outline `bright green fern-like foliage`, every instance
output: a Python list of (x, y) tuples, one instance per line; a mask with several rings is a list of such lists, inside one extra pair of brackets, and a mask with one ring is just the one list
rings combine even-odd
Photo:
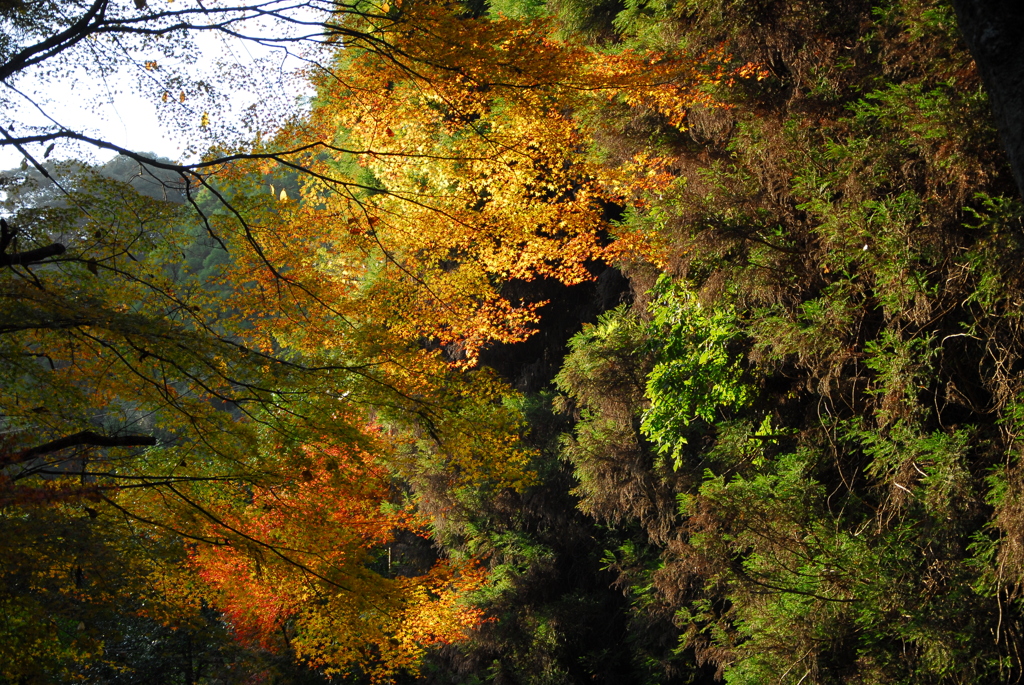
[(752, 388), (744, 379), (739, 356), (729, 347), (741, 337), (737, 316), (731, 309), (709, 310), (702, 306), (693, 293), (663, 277), (656, 290), (657, 299), (652, 306), (654, 331), (661, 334), (658, 362), (648, 377), (646, 387), (651, 406), (644, 414), (641, 427), (645, 435), (657, 445), (659, 453), (672, 459), (675, 467), (680, 468), (691, 435), (708, 429), (719, 417), (732, 414), (749, 406), (752, 399)]

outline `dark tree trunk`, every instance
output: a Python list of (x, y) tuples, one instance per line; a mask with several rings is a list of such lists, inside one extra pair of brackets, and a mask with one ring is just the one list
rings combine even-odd
[(990, 99), (996, 123), (1020, 193), (1024, 198), (1024, 0), (952, 0), (963, 36), (977, 64)]

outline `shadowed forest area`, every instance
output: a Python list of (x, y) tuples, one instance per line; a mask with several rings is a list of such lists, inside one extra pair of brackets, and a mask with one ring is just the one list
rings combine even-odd
[[(1, 1), (0, 76), (9, 91), (43, 67), (57, 81), (76, 64), (138, 68), (145, 91), (194, 142), (191, 162), (129, 151), (69, 126), (2, 123), (0, 143), (26, 159), (0, 178), (0, 682), (16, 684), (416, 683), (422, 685), (1016, 683), (1024, 677), (1024, 269), (1024, 207), (981, 79), (948, 1), (926, 0), (408, 0), (308, 3), (296, 20), (280, 2), (239, 5)], [(276, 45), (300, 55), (314, 96), (274, 117), (252, 108), (236, 129), (216, 105), (232, 85), (187, 80), (188, 35), (206, 31), (245, 33), (253, 12), (298, 28), (301, 38)], [(72, 144), (120, 154), (103, 165), (50, 154)]]

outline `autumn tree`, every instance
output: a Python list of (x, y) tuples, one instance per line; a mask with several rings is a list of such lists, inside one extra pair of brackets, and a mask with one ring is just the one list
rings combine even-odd
[[(525, 339), (542, 303), (510, 301), (500, 295), (503, 282), (544, 277), (574, 284), (588, 277), (587, 262), (602, 256), (603, 203), (622, 196), (630, 168), (608, 174), (584, 153), (585, 132), (575, 114), (600, 97), (648, 107), (677, 122), (691, 104), (710, 102), (705, 86), (744, 72), (718, 48), (682, 57), (631, 51), (610, 57), (551, 39), (545, 22), (468, 18), (459, 6), (439, 3), (304, 7), (327, 12), (317, 20), (288, 14), (285, 4), (131, 6), (98, 2), (60, 7), (44, 3), (3, 16), (10, 26), (0, 74), (11, 91), (38, 68), (62, 74), (77, 60), (106, 74), (128, 65), (149, 84), (150, 94), (213, 144), (203, 158), (179, 164), (147, 157), (57, 123), (31, 130), (4, 125), (3, 137), (59, 195), (45, 198), (28, 174), (7, 175), (0, 251), (3, 465), (2, 501), (14, 520), (45, 520), (30, 508), (110, 532), (93, 561), (38, 564), (39, 573), (60, 579), (119, 563), (138, 580), (130, 592), (154, 591), (170, 606), (209, 602), (228, 613), (240, 634), (268, 643), (280, 640), (307, 661), (343, 671), (362, 668), (381, 678), (414, 665), (427, 646), (455, 640), (482, 617), (460, 602), (482, 579), (473, 559), (448, 559), (397, 575), (382, 567), (382, 556), (399, 534), (424, 535), (432, 522), (417, 511), (415, 483), (430, 478), (443, 482), (457, 505), (460, 488), (497, 492), (531, 483), (530, 451), (518, 442), (523, 426), (508, 389), (487, 370), (473, 369), (482, 346)], [(311, 111), (271, 135), (272, 120), (253, 118), (240, 130), (226, 130), (212, 89), (166, 66), (192, 50), (185, 38), (196, 32), (240, 33), (260, 43), (313, 45), (309, 74), (319, 92)], [(43, 162), (53, 145), (71, 142), (122, 152), (145, 177), (169, 189), (166, 198), (143, 197), (129, 183)], [(245, 32), (257, 15), (278, 17), (301, 31), (283, 40)], [(45, 602), (19, 604), (14, 592), (12, 616), (66, 616)], [(6, 577), (30, 577), (37, 567), (25, 556)], [(140, 555), (139, 566), (121, 562), (124, 544)]]
[[(76, 525), (125, 521), (116, 531), (160, 558), (155, 571), (137, 572), (138, 585), (120, 585), (127, 595), (153, 590), (152, 574), (169, 574), (180, 579), (157, 585), (171, 603), (218, 599), (200, 588), (181, 596), (170, 590), (194, 566), (197, 585), (238, 587), (218, 563), (241, 571), (267, 553), (279, 564), (268, 591), (339, 597), (326, 610), (364, 619), (316, 624), (290, 638), (294, 646), (312, 642), (302, 656), (348, 667), (354, 660), (386, 663), (385, 670), (411, 665), (426, 642), (452, 639), (476, 618), (458, 606), (459, 568), (450, 564), (416, 570), (420, 578), (397, 580), (363, 567), (398, 529), (423, 530), (423, 524), (387, 514), (389, 486), (380, 469), (395, 475), (426, 467), (472, 482), (489, 475), (510, 486), (526, 477), (515, 445), (515, 416), (494, 403), (502, 389), (484, 377), (472, 383), (423, 350), (390, 334), (383, 323), (344, 317), (351, 278), (343, 274), (328, 280), (300, 234), (294, 243), (274, 242), (272, 251), (243, 257), (260, 226), (247, 221), (246, 232), (221, 231), (225, 217), (211, 216), (209, 232), (182, 213), (182, 206), (141, 197), (126, 183), (89, 175), (76, 180), (66, 205), (19, 207), (20, 198), (39, 196), (13, 182), (8, 187), (9, 224), (5, 219), (4, 428), (4, 504), (10, 511), (31, 512), (30, 506), (79, 521)], [(298, 547), (272, 525), (259, 526), (260, 509), (244, 508), (255, 492), (276, 502), (294, 484), (310, 479), (310, 452), (369, 443), (370, 423), (385, 419), (394, 432), (422, 425), (423, 438), (372, 442), (381, 465), (373, 473), (342, 461), (344, 484), (356, 488), (359, 519), (338, 514), (311, 531), (321, 536)], [(132, 572), (119, 547), (93, 542), (103, 553), (68, 567), (14, 555), (7, 579), (13, 583), (35, 565), (58, 586), (80, 574), (103, 576), (108, 563)], [(224, 609), (246, 603), (240, 615), (261, 616), (258, 625), (277, 631), (296, 609), (294, 603), (277, 613), (261, 605), (257, 593), (225, 600)], [(11, 612), (67, 618), (69, 609), (15, 595)], [(197, 274), (178, 258), (197, 252), (197, 235), (207, 238), (205, 252), (221, 252)], [(236, 197), (231, 204), (270, 219), (278, 204), (258, 195), (253, 206)], [(186, 560), (181, 539), (232, 550)], [(306, 254), (310, 271), (300, 277), (268, 272), (270, 261), (301, 268)], [(373, 641), (386, 646), (396, 630), (402, 634), (401, 649), (371, 651)], [(350, 647), (340, 652), (325, 647), (344, 634)], [(363, 601), (379, 606), (372, 618), (357, 609)], [(9, 643), (14, 648), (31, 634), (15, 630)], [(12, 663), (23, 675), (36, 666), (21, 659)], [(108, 596), (85, 593), (85, 601), (108, 602)], [(493, 420), (495, 431), (479, 430)]]
[(597, 100), (612, 98), (661, 111), (678, 123), (692, 104), (714, 102), (706, 86), (751, 70), (751, 66), (734, 66), (720, 49), (678, 57), (636, 52), (601, 56), (580, 45), (553, 40), (550, 25), (542, 21), (488, 20), (466, 16), (459, 7), (425, 2), (375, 6), (374, 12), (338, 17), (339, 25), (362, 37), (348, 42), (329, 68), (312, 73), (320, 93), (310, 116), (287, 130), (271, 149), (294, 150), (252, 167), (268, 174), (276, 168), (304, 170), (303, 195), (288, 231), (327, 231), (333, 226), (334, 253), (350, 269), (355, 269), (368, 303), (400, 335), (446, 348), (452, 359), (472, 366), (481, 347), (491, 341), (515, 342), (529, 336), (539, 303), (507, 301), (499, 293), (502, 282), (550, 277), (568, 285), (590, 277), (584, 265), (604, 254), (598, 237), (605, 226), (604, 211), (634, 180), (632, 170), (650, 164), (645, 159), (610, 174), (586, 154), (587, 129), (576, 115)]

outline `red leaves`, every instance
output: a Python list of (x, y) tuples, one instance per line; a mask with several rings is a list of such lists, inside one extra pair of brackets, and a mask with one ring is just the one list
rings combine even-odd
[(224, 525), (210, 524), (208, 535), (223, 535), (226, 528), (230, 544), (194, 547), (190, 560), (202, 578), (214, 589), (213, 602), (228, 614), (240, 638), (274, 648), (287, 621), (290, 648), (314, 664), (329, 663), (337, 667), (356, 662), (379, 675), (414, 666), (426, 645), (453, 642), (482, 619), (480, 612), (464, 606), (460, 597), (483, 583), (485, 572), (477, 566), (440, 563), (423, 576), (391, 578), (369, 571), (367, 566), (391, 544), (398, 530), (422, 534), (422, 522), (409, 507), (394, 501), (390, 472), (371, 455), (355, 449), (313, 445), (293, 457), (310, 463), (295, 472), (294, 481), (256, 487), (248, 504), (222, 505), (210, 513)]

